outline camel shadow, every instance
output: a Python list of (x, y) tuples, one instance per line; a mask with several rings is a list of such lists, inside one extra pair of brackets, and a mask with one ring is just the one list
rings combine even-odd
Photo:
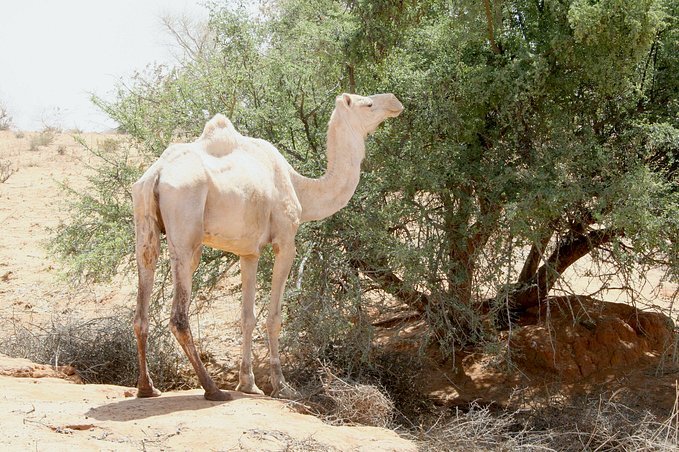
[(244, 398), (256, 398), (262, 396), (255, 396), (233, 391), (227, 391), (234, 398), (229, 401), (209, 401), (204, 398), (202, 393), (179, 395), (164, 395), (152, 398), (131, 398), (92, 408), (85, 415), (101, 421), (113, 421), (122, 422), (142, 419), (183, 411), (195, 411), (209, 408)]

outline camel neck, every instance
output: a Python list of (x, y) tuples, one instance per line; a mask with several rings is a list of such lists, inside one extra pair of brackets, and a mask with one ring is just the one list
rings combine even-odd
[(347, 205), (359, 182), (361, 162), (365, 156), (365, 142), (362, 134), (354, 130), (348, 121), (335, 111), (332, 115), (329, 123), (327, 141), (327, 166), (325, 174), (317, 179), (313, 179), (299, 176), (294, 184), (302, 209), (302, 222), (318, 220), (328, 217)]

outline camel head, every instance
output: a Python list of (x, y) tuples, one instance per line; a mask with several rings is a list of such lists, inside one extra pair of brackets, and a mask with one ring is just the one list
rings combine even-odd
[(336, 98), (336, 106), (335, 111), (346, 119), (356, 131), (362, 131), (364, 135), (374, 132), (381, 123), (388, 118), (392, 117), (396, 117), (402, 112), (404, 108), (400, 101), (392, 93), (378, 94), (366, 97), (353, 94), (344, 93)]

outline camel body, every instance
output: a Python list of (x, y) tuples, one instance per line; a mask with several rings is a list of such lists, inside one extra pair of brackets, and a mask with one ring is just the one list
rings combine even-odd
[(192, 143), (171, 145), (132, 187), (133, 196), (139, 288), (135, 321), (139, 360), (138, 397), (158, 396), (160, 392), (153, 386), (146, 364), (146, 348), (148, 333), (148, 309), (162, 232), (167, 236), (174, 288), (170, 327), (194, 368), (205, 391), (205, 398), (212, 400), (229, 400), (231, 395), (219, 390), (206, 371), (195, 347), (188, 321), (192, 276), (199, 262), (203, 245), (234, 253), (240, 257), (243, 298), (241, 318), (243, 341), (238, 390), (249, 393), (263, 393), (255, 384), (251, 359), (252, 332), (255, 325), (254, 303), (257, 262), (263, 247), (272, 243), (275, 258), (270, 305), (267, 323), (271, 368), (272, 395), (290, 398), (297, 394), (286, 383), (282, 373), (278, 349), (283, 291), (295, 254), (294, 238), (301, 222), (325, 218), (345, 206), (356, 189), (360, 176), (360, 165), (365, 155), (364, 139), (386, 118), (398, 116), (403, 108), (394, 95), (384, 94), (367, 97), (346, 94), (338, 96), (328, 129), (328, 169), (321, 179), (309, 179), (297, 173), (274, 146), (265, 141), (241, 135), (224, 115), (217, 115), (207, 123), (201, 137)]
[(178, 221), (177, 226), (184, 230), (190, 225), (202, 233), (201, 244), (231, 252), (237, 255), (258, 255), (266, 244), (275, 243), (277, 230), (294, 228), (300, 224), (301, 207), (292, 183), (293, 169), (275, 147), (263, 140), (240, 136), (227, 152), (211, 153), (201, 140), (192, 143), (171, 145), (161, 156), (158, 162), (148, 169), (138, 182), (146, 192), (152, 191), (154, 196), (147, 197), (151, 202), (139, 208), (146, 212), (156, 209), (156, 218), (165, 226), (166, 222)]

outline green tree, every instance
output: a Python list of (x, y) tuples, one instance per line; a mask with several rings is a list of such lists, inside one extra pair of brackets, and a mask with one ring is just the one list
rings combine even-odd
[[(399, 23), (389, 38), (394, 47), (385, 50), (359, 37), (371, 35), (358, 30), (355, 35), (366, 50), (358, 55), (366, 60), (365, 84), (392, 86), (409, 101), (400, 129), (392, 134), (390, 146), (377, 148), (381, 177), (377, 192), (398, 194), (399, 202), (362, 203), (367, 212), (384, 212), (381, 243), (387, 250), (363, 253), (359, 267), (391, 293), (408, 293), (415, 307), (429, 313), (431, 323), (444, 321), (440, 332), (450, 340), (463, 339), (478, 328), (478, 302), (484, 295), (473, 291), (492, 281), (497, 289), (494, 306), (508, 302), (510, 310), (519, 311), (539, 303), (567, 267), (586, 254), (598, 249), (597, 258), (611, 257), (619, 266), (659, 262), (676, 264), (676, 183), (674, 163), (676, 154), (676, 82), (668, 75), (676, 73), (676, 2), (631, 1), (571, 2), (487, 2), (474, 6), (468, 2), (429, 4), (427, 11), (415, 2), (399, 4), (411, 12), (401, 15), (388, 7), (374, 8), (375, 2), (355, 2), (357, 11), (371, 18), (360, 22), (374, 28), (396, 23), (395, 17), (412, 17), (409, 27)], [(513, 272), (513, 250), (531, 246), (520, 272)], [(418, 231), (417, 239), (399, 237), (394, 231)], [(464, 337), (449, 336), (459, 326)], [(650, 145), (664, 150), (645, 151)], [(662, 164), (649, 163), (662, 157)], [(425, 289), (413, 292), (415, 285)]]

